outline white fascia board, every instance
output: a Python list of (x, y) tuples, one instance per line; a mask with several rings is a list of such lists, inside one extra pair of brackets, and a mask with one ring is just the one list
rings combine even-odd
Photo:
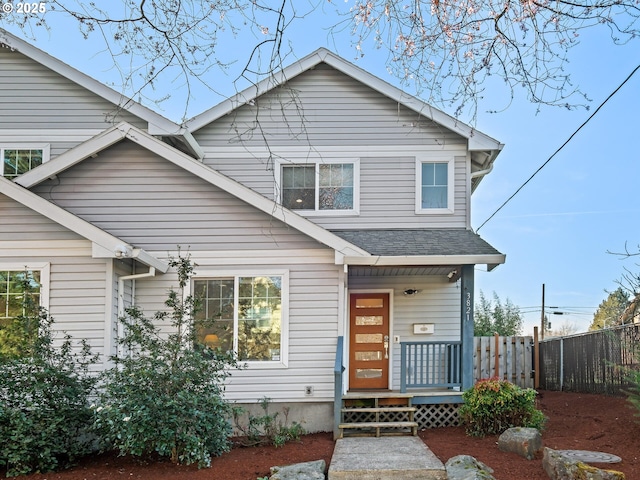
[(1, 192), (16, 201), (57, 223), (89, 240), (103, 248), (107, 249), (113, 254), (115, 247), (119, 245), (124, 245), (128, 246), (125, 242), (78, 217), (56, 205), (0, 176)]
[(126, 133), (130, 125), (125, 123), (121, 123), (61, 154), (55, 158), (21, 175), (15, 179), (16, 183), (26, 188), (30, 188), (46, 180), (55, 176), (76, 164), (93, 155), (97, 155), (101, 151), (108, 147), (117, 143), (126, 137)]
[(249, 188), (222, 174), (140, 130), (130, 125), (126, 133), (127, 138), (150, 151), (159, 155), (174, 164), (234, 196), (248, 203), (256, 208), (326, 245), (347, 255), (360, 256), (358, 255), (369, 256), (368, 252), (344, 240), (305, 218), (287, 209)]
[(124, 247), (135, 254), (134, 258), (138, 258), (143, 263), (149, 266), (153, 266), (166, 272), (168, 266), (148, 254), (133, 248), (131, 245), (65, 210), (7, 179), (0, 177), (0, 192), (23, 205), (92, 242), (92, 250), (94, 258), (116, 258), (116, 248)]
[(137, 248), (132, 251), (131, 258), (134, 258), (145, 265), (152, 267), (162, 273), (166, 273), (168, 271), (169, 267), (168, 263), (160, 260), (154, 256), (142, 249)]
[(327, 52), (325, 49), (320, 49), (315, 52), (288, 66), (274, 73), (268, 77), (253, 85), (243, 90), (232, 97), (226, 100), (185, 122), (184, 125), (189, 131), (196, 131), (240, 107), (251, 102), (260, 96), (277, 87), (285, 83), (296, 76), (312, 68), (322, 62)]
[(505, 263), (506, 257), (503, 253), (493, 255), (431, 255), (421, 256), (378, 256), (362, 257), (344, 256), (343, 261), (344, 265), (367, 266), (389, 266), (418, 265), (431, 266), (472, 264), (477, 265), (485, 264), (494, 268), (498, 265)]
[(237, 94), (233, 97), (208, 110), (186, 122), (185, 127), (192, 131), (196, 131), (206, 125), (229, 113), (235, 109), (254, 100), (261, 95), (319, 64), (324, 62), (341, 72), (387, 97), (437, 123), (442, 125), (468, 139), (470, 150), (499, 150), (503, 147), (498, 141), (436, 108), (377, 77), (338, 56), (324, 48), (320, 48), (311, 54)]
[(119, 107), (148, 122), (149, 126), (168, 135), (178, 135), (181, 129), (179, 125), (148, 108), (121, 94), (107, 86), (25, 41), (0, 28), (0, 44), (4, 44), (68, 79)]

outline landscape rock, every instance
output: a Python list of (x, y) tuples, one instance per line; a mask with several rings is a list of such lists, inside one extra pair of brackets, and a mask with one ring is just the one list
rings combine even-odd
[(275, 466), (270, 469), (271, 473), (270, 480), (325, 480), (325, 476), (326, 462), (323, 460), (301, 463), (285, 466)]
[(529, 460), (534, 459), (537, 452), (541, 451), (543, 447), (542, 438), (540, 433), (536, 428), (514, 427), (508, 429), (500, 435), (498, 442), (498, 446), (501, 451), (515, 453)]
[(495, 480), (495, 478), (492, 474), (493, 470), (488, 466), (469, 455), (459, 455), (449, 459), (445, 465), (448, 480)]
[(624, 473), (612, 470), (606, 470), (597, 468), (580, 461), (576, 461), (569, 457), (562, 455), (562, 452), (545, 447), (543, 457), (543, 468), (551, 480), (625, 480)]

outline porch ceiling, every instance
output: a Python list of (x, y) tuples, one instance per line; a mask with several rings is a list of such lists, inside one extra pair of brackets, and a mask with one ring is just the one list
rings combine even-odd
[(349, 277), (364, 277), (387, 276), (415, 276), (438, 275), (448, 275), (452, 272), (460, 272), (459, 267), (457, 270), (451, 266), (430, 266), (408, 267), (380, 267), (358, 266), (351, 266), (349, 269)]

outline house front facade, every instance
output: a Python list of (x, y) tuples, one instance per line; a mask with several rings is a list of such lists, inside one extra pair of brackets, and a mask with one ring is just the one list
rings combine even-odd
[[(476, 265), (491, 269), (504, 262), (505, 257), (470, 228), (471, 195), (503, 147), (500, 143), (322, 49), (180, 126), (133, 102), (6, 33), (1, 33), (0, 79), (8, 87), (0, 92), (0, 152), (4, 163), (0, 187), (0, 215), (4, 229), (0, 242), (0, 273), (8, 279), (26, 269), (36, 274), (42, 304), (53, 315), (56, 328), (88, 340), (106, 368), (117, 351), (118, 319), (126, 307), (134, 304), (150, 315), (163, 309), (167, 291), (178, 282), (167, 260), (187, 251), (197, 266), (188, 290), (203, 300), (202, 316), (216, 319), (216, 327), (200, 333), (203, 342), (236, 352), (247, 368), (232, 372), (225, 391), (228, 400), (248, 405), (268, 396), (274, 405), (290, 407), (290, 420), (302, 421), (309, 432), (333, 429), (337, 400), (354, 392), (396, 392), (415, 395), (415, 403), (449, 402), (472, 383), (473, 281)], [(20, 99), (35, 94), (63, 100), (50, 107)], [(7, 299), (0, 322), (12, 318)], [(21, 124), (6, 120), (19, 107)]]

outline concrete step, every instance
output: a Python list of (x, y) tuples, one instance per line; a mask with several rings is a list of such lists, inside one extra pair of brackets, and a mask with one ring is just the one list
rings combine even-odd
[(447, 477), (444, 465), (428, 448), (419, 437), (358, 437), (337, 439), (328, 472), (327, 480), (445, 480)]

